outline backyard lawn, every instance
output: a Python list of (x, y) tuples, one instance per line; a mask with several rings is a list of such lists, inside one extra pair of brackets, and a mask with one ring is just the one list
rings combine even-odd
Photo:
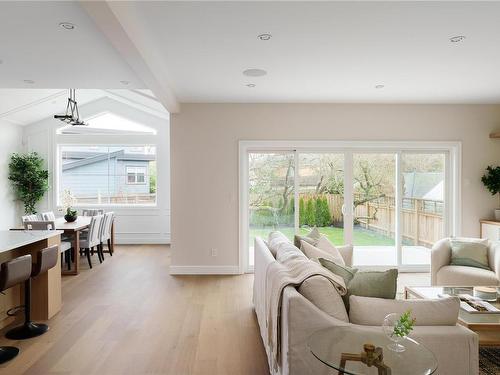
[[(354, 244), (361, 246), (387, 246), (394, 245), (394, 240), (390, 238), (369, 230), (357, 227), (354, 227)], [(343, 233), (343, 228), (333, 227), (318, 227), (319, 231), (327, 237), (333, 244), (338, 245), (344, 244)], [(250, 228), (250, 232), (249, 236), (250, 246), (253, 246), (254, 239), (257, 235), (267, 240), (268, 235), (273, 229), (271, 228)], [(290, 227), (284, 227), (277, 229), (279, 230), (292, 240), (294, 235), (294, 228)], [(300, 234), (303, 235), (307, 234), (310, 230), (310, 228), (300, 228)]]

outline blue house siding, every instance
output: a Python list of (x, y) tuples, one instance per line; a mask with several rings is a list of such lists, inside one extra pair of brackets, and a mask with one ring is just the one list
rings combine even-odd
[[(148, 173), (149, 165), (149, 161), (118, 160), (114, 156), (113, 158), (102, 160), (68, 169), (62, 171), (62, 190), (70, 190), (73, 195), (77, 197), (96, 197), (100, 194), (102, 197), (133, 194), (150, 194), (150, 183)], [(146, 175), (144, 184), (127, 184), (126, 166), (145, 168)]]

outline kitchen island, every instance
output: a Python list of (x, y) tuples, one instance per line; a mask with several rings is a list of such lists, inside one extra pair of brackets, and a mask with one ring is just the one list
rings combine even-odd
[[(54, 245), (60, 245), (60, 235), (64, 232), (60, 231), (12, 231), (4, 230), (0, 232), (0, 264), (4, 262), (26, 254), (31, 254), (35, 262), (38, 250)], [(32, 294), (31, 315), (34, 320), (47, 320), (60, 311), (62, 302), (61, 299), (61, 270), (60, 257), (58, 257), (57, 265), (45, 273), (40, 275), (32, 280)], [(3, 292), (6, 294), (0, 294), (0, 328), (1, 328), (12, 322), (13, 318), (7, 316), (6, 312), (13, 307), (24, 304), (21, 284), (17, 285)]]

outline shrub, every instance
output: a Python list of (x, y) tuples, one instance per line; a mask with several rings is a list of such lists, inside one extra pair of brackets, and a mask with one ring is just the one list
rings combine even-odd
[(315, 226), (316, 224), (315, 205), (315, 201), (313, 198), (309, 198), (306, 203), (305, 216), (305, 224), (309, 225), (310, 226)]
[(331, 223), (331, 217), (327, 199), (326, 197), (319, 196), (316, 200), (315, 216), (316, 220), (316, 226), (321, 227), (329, 226)]
[(299, 202), (299, 226), (301, 226), (301, 227), (306, 224), (306, 218), (305, 205), (304, 198), (302, 197), (300, 197)]

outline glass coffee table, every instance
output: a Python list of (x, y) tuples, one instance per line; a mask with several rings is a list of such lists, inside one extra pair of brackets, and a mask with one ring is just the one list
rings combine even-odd
[[(459, 312), (458, 323), (473, 331), (479, 335), (479, 344), (482, 346), (500, 346), (500, 314), (476, 313), (469, 313), (460, 308)], [(477, 295), (478, 289), (484, 289), (485, 287), (441, 287), (426, 286), (422, 287), (405, 287), (405, 299), (438, 299), (443, 294), (453, 295), (464, 294)], [(488, 300), (490, 304), (500, 309), (500, 299), (498, 293), (496, 301)], [(493, 290), (497, 290), (498, 285), (490, 287), (486, 287)]]
[[(338, 371), (338, 374), (361, 375), (381, 374), (394, 375), (402, 374), (423, 375), (433, 374), (437, 368), (437, 361), (433, 353), (424, 346), (409, 338), (401, 342), (407, 349), (403, 352), (395, 352), (388, 349), (387, 345), (392, 343), (382, 331), (369, 330), (357, 327), (348, 326), (344, 327), (334, 327), (315, 332), (308, 340), (308, 347), (315, 358), (327, 366)], [(355, 358), (365, 352), (368, 343), (368, 350), (374, 349), (377, 353), (382, 348), (382, 364), (377, 367), (373, 365), (369, 367)], [(343, 364), (343, 360), (347, 359)]]

